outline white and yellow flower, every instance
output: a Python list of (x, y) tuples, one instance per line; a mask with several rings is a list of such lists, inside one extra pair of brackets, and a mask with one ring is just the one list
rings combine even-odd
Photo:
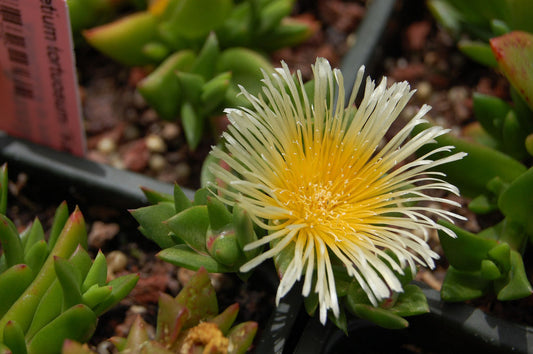
[[(441, 229), (454, 236), (452, 232), (436, 223), (428, 214), (449, 220), (458, 215), (434, 207), (435, 202), (456, 204), (450, 200), (428, 196), (424, 191), (437, 189), (458, 194), (457, 188), (440, 179), (440, 173), (430, 171), (431, 167), (463, 158), (461, 152), (442, 159), (431, 160), (431, 155), (444, 150), (449, 151), (452, 147), (439, 148), (423, 156), (401, 164), (418, 149), (446, 131), (438, 126), (428, 129), (407, 140), (414, 127), (424, 121), (423, 117), (431, 108), (426, 105), (389, 141), (382, 145), (385, 134), (414, 93), (407, 82), (395, 83), (388, 89), (385, 77), (378, 86), (367, 78), (363, 99), (357, 108), (354, 103), (363, 79), (364, 68), (360, 69), (349, 102), (345, 105), (343, 76), (338, 69), (332, 70), (327, 60), (318, 57), (314, 66), (314, 97), (307, 96), (299, 71), (294, 78), (285, 63), (274, 74), (264, 76), (262, 93), (256, 97), (241, 88), (241, 92), (254, 108), (226, 109), (231, 124), (223, 136), (226, 149), (214, 148), (212, 154), (230, 167), (213, 166), (212, 171), (221, 183), (217, 186), (220, 199), (230, 205), (237, 203), (249, 213), (255, 223), (268, 231), (267, 235), (247, 245), (245, 251), (268, 244), (272, 247), (242, 266), (241, 271), (246, 272), (290, 245), (294, 245), (294, 255), (282, 277), (277, 293), (278, 302), (303, 275), (303, 295), (308, 296), (312, 291), (318, 293), (321, 322), (325, 323), (329, 309), (338, 317), (339, 307), (332, 264), (333, 257), (341, 262), (349, 275), (356, 279), (374, 305), (396, 292), (402, 292), (402, 286), (393, 271), (401, 272), (407, 265), (414, 271), (416, 263), (432, 267), (438, 255), (430, 249), (426, 241), (429, 229)], [(389, 250), (398, 258), (397, 262), (384, 251)]]

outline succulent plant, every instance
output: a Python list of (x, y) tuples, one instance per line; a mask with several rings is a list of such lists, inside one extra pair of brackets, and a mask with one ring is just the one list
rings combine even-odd
[(524, 266), (523, 255), (527, 247), (533, 240), (533, 227), (531, 223), (533, 186), (533, 168), (530, 163), (533, 152), (533, 65), (533, 34), (520, 31), (515, 31), (490, 39), (490, 51), (496, 65), (511, 83), (511, 103), (493, 96), (475, 93), (473, 97), (473, 109), (477, 121), (466, 128), (464, 139), (447, 134), (436, 139), (439, 146), (455, 145), (458, 150), (468, 154), (464, 159), (436, 168), (447, 176), (461, 191), (464, 196), (471, 198), (468, 208), (478, 214), (499, 213), (502, 217), (496, 217), (494, 223), (476, 235), (442, 221), (459, 236), (454, 240), (439, 232), (439, 237), (446, 257), (450, 264), (441, 291), (442, 299), (450, 301), (462, 301), (494, 293), (499, 300), (513, 300), (529, 296), (533, 291)]
[[(167, 58), (152, 72), (137, 84), (137, 89), (145, 99), (156, 111), (160, 118), (167, 120), (175, 120), (180, 116), (187, 143), (191, 149), (195, 149), (209, 126), (209, 118), (221, 115), (225, 107), (235, 107), (246, 103), (237, 96), (238, 84), (246, 84), (259, 82), (262, 70), (269, 72), (273, 71), (272, 65), (260, 54), (247, 48), (232, 48), (221, 50), (216, 34), (212, 32), (207, 38), (201, 50), (196, 54), (192, 49), (185, 49), (177, 51)], [(221, 132), (214, 130), (213, 136), (218, 137)], [(259, 89), (256, 83), (254, 92)]]
[(274, 69), (263, 53), (283, 47), (297, 44), (311, 35), (313, 31), (310, 25), (288, 17), (294, 5), (294, 0), (259, 1), (251, 0), (238, 2), (231, 0), (158, 0), (151, 2), (147, 10), (135, 12), (118, 20), (83, 32), (86, 41), (104, 54), (125, 65), (132, 66), (145, 66), (151, 73), (136, 86), (139, 92), (156, 111), (160, 118), (167, 120), (181, 119), (185, 136), (189, 147), (194, 150), (207, 130), (214, 128), (213, 135), (216, 139), (220, 134), (216, 124), (210, 124), (209, 118), (223, 115), (223, 108), (239, 106), (247, 102), (237, 96), (238, 85), (246, 85), (253, 92), (262, 76), (261, 69), (270, 72)]
[(148, 10), (136, 12), (111, 23), (85, 31), (83, 36), (94, 47), (117, 61), (126, 65), (137, 65), (157, 64), (174, 52), (185, 49), (199, 50), (210, 33), (214, 31), (219, 39), (221, 48), (242, 47), (263, 51), (270, 51), (283, 47), (294, 45), (309, 37), (312, 31), (309, 25), (288, 17), (293, 9), (294, 0), (250, 0), (237, 2), (232, 0), (157, 0), (151, 2)]
[(236, 208), (231, 211), (205, 189), (198, 190), (195, 194), (194, 201), (190, 201), (179, 186), (175, 185), (173, 196), (161, 194), (151, 190), (144, 189), (145, 194), (153, 205), (130, 211), (140, 225), (139, 229), (145, 236), (158, 244), (163, 249), (158, 254), (159, 258), (175, 265), (195, 270), (203, 267), (209, 272), (233, 272), (238, 273), (241, 265), (258, 254), (259, 250), (249, 251), (243, 251), (244, 245), (257, 239), (256, 231), (251, 220), (245, 210)]
[(87, 235), (83, 215), (77, 207), (70, 216), (65, 201), (57, 208), (48, 240), (45, 242), (45, 233), (38, 218), (19, 235), (12, 221), (5, 216), (7, 193), (7, 169), (5, 164), (0, 171), (0, 241), (2, 248), (0, 259), (0, 295), (0, 352), (26, 353), (59, 352), (66, 338), (84, 342), (90, 339), (96, 328), (98, 317), (116, 304), (130, 292), (137, 282), (138, 274), (125, 275), (107, 282), (107, 264), (104, 254), (99, 251), (93, 262), (87, 250)]
[[(139, 315), (134, 321), (127, 337), (113, 337), (108, 340), (115, 345), (119, 353), (226, 353), (233, 354), (244, 353), (251, 345), (257, 329), (257, 323), (252, 321), (241, 323), (232, 327), (239, 310), (238, 302), (219, 313), (215, 291), (205, 268), (200, 268), (175, 298), (163, 292), (160, 296), (155, 336), (151, 337), (146, 323)], [(89, 348), (73, 341), (67, 341), (63, 347), (63, 354), (78, 353), (92, 353)]]

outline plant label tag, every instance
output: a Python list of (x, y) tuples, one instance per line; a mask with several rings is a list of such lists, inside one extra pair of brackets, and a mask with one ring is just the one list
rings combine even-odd
[(72, 38), (66, 0), (0, 0), (0, 129), (11, 135), (59, 150), (66, 151), (82, 157), (86, 150), (86, 143), (81, 116), (80, 102), (75, 69)]

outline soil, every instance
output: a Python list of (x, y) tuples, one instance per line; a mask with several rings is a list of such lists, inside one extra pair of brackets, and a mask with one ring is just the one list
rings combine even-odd
[[(88, 145), (88, 158), (190, 188), (197, 189), (202, 162), (216, 139), (209, 133), (196, 150), (192, 151), (187, 147), (179, 121), (163, 122), (135, 90), (135, 84), (145, 73), (143, 69), (122, 67), (87, 47), (77, 49), (78, 71)], [(472, 92), (481, 92), (507, 98), (508, 86), (503, 77), (470, 61), (456, 49), (454, 40), (435, 23), (422, 0), (398, 1), (383, 42), (383, 55), (371, 76), (377, 80), (385, 74), (391, 82), (407, 80), (418, 90), (403, 115), (411, 117), (416, 109), (426, 102), (433, 107), (429, 115), (434, 121), (458, 134), (474, 120), (472, 112)], [(35, 181), (26, 181), (23, 173), (11, 174), (9, 215), (21, 229), (37, 216), (43, 221), (45, 229), (49, 229), (54, 210), (61, 200), (67, 198), (72, 209), (78, 203), (87, 220), (91, 253), (102, 248), (111, 264), (110, 277), (127, 272), (139, 272), (141, 276), (138, 286), (119, 306), (101, 317), (99, 326), (91, 344), (105, 346), (101, 341), (111, 336), (126, 334), (134, 315), (139, 313), (151, 323), (155, 321), (158, 294), (162, 291), (175, 295), (189, 276), (189, 272), (160, 261), (155, 256), (159, 248), (138, 233), (135, 220), (125, 211), (118, 211), (108, 206), (85, 205), (72, 196), (56, 195), (51, 191), (36, 190), (32, 185)], [(308, 41), (298, 47), (282, 50), (272, 54), (272, 61), (277, 66), (282, 58), (292, 68), (301, 70), (306, 78), (310, 77), (309, 68), (317, 56), (324, 56), (335, 66), (339, 66), (342, 57), (353, 39), (351, 35), (357, 28), (365, 13), (364, 1), (319, 0), (297, 2), (294, 14), (316, 24), (317, 31)], [(234, 302), (240, 302), (241, 309), (238, 321), (256, 320), (263, 328), (274, 306), (274, 294), (260, 280), (252, 278), (247, 284), (230, 275), (214, 275), (214, 282), (218, 289), (220, 309), (224, 308)], [(520, 305), (532, 305), (533, 297), (503, 304), (490, 299), (475, 301), (499, 315), (510, 314), (520, 322), (533, 325), (533, 318), (524, 311), (520, 311)], [(443, 258), (435, 271), (421, 271), (418, 278), (438, 290), (443, 279), (446, 262)], [(473, 232), (479, 231), (484, 222), (463, 208), (455, 210), (469, 219), (462, 226)], [(435, 234), (431, 243), (436, 252), (440, 250), (437, 238)], [(468, 201), (456, 198), (464, 207)]]

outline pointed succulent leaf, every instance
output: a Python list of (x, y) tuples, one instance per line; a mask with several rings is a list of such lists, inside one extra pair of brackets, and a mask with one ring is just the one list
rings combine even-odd
[(162, 17), (164, 28), (174, 36), (182, 36), (189, 39), (195, 39), (207, 35), (211, 30), (216, 28), (222, 24), (230, 13), (233, 6), (233, 1), (229, 0), (183, 0), (179, 1), (169, 2)]
[(230, 224), (232, 220), (232, 214), (222, 202), (215, 197), (209, 196), (207, 199), (207, 209), (209, 217), (209, 224), (213, 232), (218, 232), (216, 231), (221, 230)]
[(157, 18), (147, 11), (130, 14), (116, 21), (84, 31), (82, 33), (87, 42), (96, 49), (115, 60), (125, 65), (132, 66), (140, 66), (153, 63), (153, 59), (146, 55), (143, 50), (145, 45), (157, 39)]
[(139, 229), (144, 236), (158, 244), (159, 247), (164, 248), (170, 247), (176, 244), (176, 240), (171, 235), (171, 231), (165, 222), (165, 221), (175, 215), (174, 202), (160, 202), (158, 204), (140, 208), (129, 211), (139, 224)]
[(11, 221), (4, 215), (0, 213), (0, 243), (2, 247), (6, 262), (8, 268), (18, 264), (22, 263), (24, 259), (24, 248), (17, 231), (15, 227)]
[(218, 312), (218, 305), (215, 291), (211, 283), (211, 281), (205, 268), (200, 268), (175, 298), (176, 302), (187, 308), (189, 312), (189, 318), (184, 324), (183, 329), (189, 328), (199, 323), (200, 320), (204, 320), (217, 314)]
[[(7, 312), (10, 307), (19, 297), (29, 285), (33, 279), (34, 275), (32, 269), (28, 266), (24, 264), (16, 264), (0, 274), (0, 289), (5, 289), (0, 292), (0, 318)], [(9, 291), (5, 290), (9, 288)]]
[(527, 172), (518, 177), (501, 195), (498, 201), (498, 204), (502, 213), (512, 220), (522, 225), (527, 234), (533, 235), (533, 218), (531, 217), (533, 214), (533, 201), (530, 196), (533, 195), (533, 168), (530, 168)]
[(41, 223), (39, 219), (35, 218), (33, 222), (27, 231), (21, 237), (24, 250), (25, 255), (31, 247), (38, 241), (44, 240), (44, 231)]
[(188, 196), (185, 194), (184, 190), (180, 188), (178, 184), (174, 185), (173, 195), (173, 199), (176, 213), (178, 213), (192, 206), (192, 203)]
[(64, 200), (58, 207), (55, 212), (52, 226), (48, 240), (48, 244), (50, 251), (54, 247), (57, 240), (67, 221), (69, 217), (69, 212), (67, 203)]
[(161, 292), (158, 304), (158, 313), (155, 339), (160, 342), (165, 344), (170, 347), (175, 343), (185, 322), (189, 316), (189, 310), (184, 306), (180, 304), (171, 296)]
[(509, 104), (503, 100), (497, 97), (480, 93), (473, 93), (473, 108), (476, 119), (480, 122), (484, 129), (493, 137), (498, 140), (501, 140), (502, 134), (503, 119), (507, 114), (511, 108)]
[(126, 345), (123, 351), (128, 351), (135, 352), (139, 348), (143, 347), (145, 343), (146, 343), (150, 340), (147, 328), (147, 324), (139, 314), (135, 319), (130, 329), (127, 339)]
[(206, 243), (206, 234), (209, 223), (209, 219), (208, 215), (207, 206), (203, 205), (201, 206), (194, 206), (183, 211), (173, 216), (165, 222), (169, 229), (178, 237), (182, 240), (194, 250), (203, 254), (207, 254)]
[(82, 294), (81, 302), (87, 306), (92, 309), (109, 298), (112, 293), (112, 286), (100, 286), (95, 284)]
[(202, 110), (206, 114), (211, 112), (221, 104), (225, 97), (231, 82), (232, 76), (231, 72), (225, 72), (219, 74), (208, 81), (203, 85), (201, 94)]
[(441, 224), (451, 229), (458, 237), (453, 238), (441, 231), (439, 231), (439, 236), (445, 255), (449, 262), (453, 267), (461, 270), (470, 271), (479, 270), (482, 260), (487, 258), (488, 251), (498, 245), (497, 241), (482, 238), (445, 221), (440, 221)]
[(505, 285), (496, 284), (497, 289), (497, 297), (499, 301), (515, 300), (529, 296), (533, 293), (533, 289), (528, 279), (525, 269), (522, 257), (519, 253), (513, 250), (511, 253), (511, 268), (508, 275), (508, 279), (505, 280)]
[(226, 308), (223, 312), (212, 318), (207, 321), (208, 322), (215, 323), (220, 330), (224, 336), (227, 336), (229, 331), (237, 316), (239, 311), (239, 303), (234, 303)]
[(185, 102), (181, 107), (180, 114), (185, 135), (188, 144), (191, 150), (195, 150), (198, 146), (203, 136), (206, 117), (200, 114), (190, 102)]
[[(238, 245), (241, 250), (248, 244), (258, 239), (254, 229), (253, 223), (248, 213), (243, 208), (238, 205), (236, 205), (233, 210), (233, 225), (235, 229), (235, 233)], [(256, 256), (261, 252), (261, 248), (259, 247), (249, 251), (244, 251), (245, 259), (251, 259)]]
[(47, 290), (42, 297), (36, 308), (30, 325), (26, 332), (26, 338), (31, 339), (41, 329), (55, 318), (61, 314), (63, 302), (63, 292), (60, 284), (58, 280), (55, 280)]
[(4, 329), (4, 343), (11, 349), (11, 353), (18, 354), (27, 354), (26, 344), (23, 331), (16, 321), (9, 321), (6, 325)]
[(237, 325), (231, 329), (227, 336), (229, 340), (228, 354), (243, 354), (247, 352), (251, 345), (257, 331), (258, 326), (256, 322), (249, 321)]
[(440, 292), (442, 300), (452, 302), (459, 302), (474, 299), (482, 296), (488, 293), (490, 287), (491, 281), (488, 280), (481, 277), (479, 271), (475, 272), (463, 271), (455, 269), (453, 266), (449, 266)]
[(93, 311), (83, 304), (80, 304), (70, 308), (64, 312), (55, 319), (40, 330), (27, 345), (29, 353), (40, 353), (44, 347), (51, 352), (60, 352), (64, 341), (67, 338), (81, 342), (85, 342), (91, 338), (96, 328), (97, 318)]
[(182, 70), (188, 70), (191, 66), (195, 59), (195, 53), (191, 50), (181, 50), (171, 55), (151, 73), (138, 83), (137, 88), (146, 101), (153, 107), (161, 118), (167, 120), (173, 120), (177, 118), (179, 114), (179, 109), (183, 94), (181, 86), (175, 72)]
[(520, 123), (514, 110), (510, 110), (504, 118), (503, 122), (502, 133), (503, 151), (514, 158), (518, 160), (523, 160), (527, 156), (527, 152), (525, 147), (524, 142), (527, 136), (527, 130)]
[(519, 92), (532, 110), (533, 108), (533, 33), (529, 33), (520, 31), (513, 31), (513, 32), (497, 37), (491, 39), (490, 44), (500, 68), (511, 83)]
[(147, 199), (148, 203), (152, 204), (156, 204), (160, 202), (173, 202), (173, 196), (169, 194), (164, 193), (145, 187), (141, 186), (140, 188), (143, 193)]
[(269, 2), (261, 9), (260, 14), (260, 20), (259, 25), (257, 31), (262, 34), (269, 32), (276, 28), (280, 23), (282, 19), (290, 14), (293, 8), (293, 0), (275, 0)]
[(210, 256), (198, 253), (197, 251), (193, 250), (187, 245), (179, 245), (164, 249), (157, 254), (157, 257), (162, 260), (178, 266), (193, 270), (196, 270), (203, 266), (211, 273), (218, 273), (231, 272), (232, 269), (218, 262)]
[(48, 248), (46, 241), (42, 240), (33, 244), (33, 245), (25, 254), (24, 259), (24, 263), (28, 265), (32, 269), (34, 278), (36, 276), (45, 262), (47, 257), (49, 253)]
[(103, 286), (107, 280), (107, 264), (105, 256), (101, 250), (99, 250), (82, 284), (81, 288), (82, 292), (86, 292), (87, 290), (95, 285), (99, 286)]
[(214, 70), (220, 51), (218, 40), (215, 32), (211, 32), (208, 36), (193, 65), (192, 64), (191, 72), (195, 74), (201, 75), (206, 81), (212, 78), (214, 74)]
[(105, 300), (99, 304), (94, 308), (94, 313), (98, 316), (104, 313), (114, 306), (125, 297), (130, 293), (137, 283), (139, 279), (139, 273), (135, 274), (130, 274), (124, 275), (114, 279), (106, 284), (112, 288), (111, 295)]
[(404, 286), (404, 291), (400, 293), (395, 303), (389, 310), (399, 316), (404, 317), (408, 316), (417, 315), (429, 312), (429, 308), (426, 297), (421, 289), (417, 286), (413, 284), (408, 284)]
[(492, 68), (496, 68), (498, 65), (490, 46), (486, 42), (478, 41), (462, 40), (458, 43), (458, 47), (461, 52), (471, 59), (485, 66)]
[(209, 190), (206, 188), (201, 188), (196, 191), (194, 196), (193, 205), (197, 206), (198, 205), (207, 205), (207, 199), (210, 194)]
[(56, 275), (63, 291), (63, 310), (67, 309), (75, 305), (82, 303), (81, 290), (81, 280), (82, 282), (80, 271), (69, 261), (59, 257), (54, 257), (54, 267)]

